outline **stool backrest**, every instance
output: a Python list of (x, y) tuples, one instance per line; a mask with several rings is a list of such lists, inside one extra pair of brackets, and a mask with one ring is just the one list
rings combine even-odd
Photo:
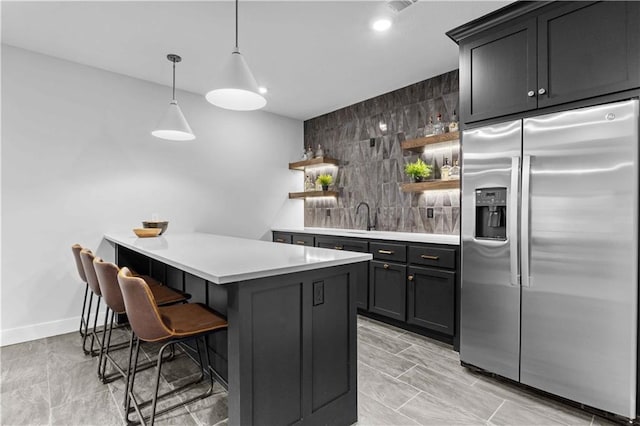
[(83, 249), (83, 247), (82, 246), (78, 244), (74, 244), (71, 248), (73, 253), (78, 273), (82, 281), (85, 283), (87, 282), (86, 276), (82, 262), (80, 257), (80, 253)]
[(125, 312), (124, 300), (120, 288), (117, 277), (119, 270), (118, 266), (110, 262), (106, 262), (96, 256), (93, 261), (93, 264), (103, 299), (109, 308), (116, 313), (121, 314)]
[(154, 297), (147, 284), (142, 278), (134, 277), (128, 268), (124, 267), (120, 271), (117, 278), (123, 295), (126, 313), (132, 329), (139, 338), (145, 341), (152, 342), (166, 339), (172, 337), (172, 331), (167, 328), (163, 321)]
[(85, 275), (87, 279), (87, 283), (91, 289), (96, 295), (100, 296), (101, 292), (93, 263), (94, 256), (92, 252), (88, 249), (84, 249), (80, 251), (80, 256), (84, 269)]

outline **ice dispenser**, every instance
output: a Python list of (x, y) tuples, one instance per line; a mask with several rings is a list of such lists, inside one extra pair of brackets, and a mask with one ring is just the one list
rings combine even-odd
[(481, 239), (506, 240), (506, 220), (507, 210), (506, 206), (507, 194), (507, 188), (484, 188), (476, 190), (476, 217), (475, 238)]

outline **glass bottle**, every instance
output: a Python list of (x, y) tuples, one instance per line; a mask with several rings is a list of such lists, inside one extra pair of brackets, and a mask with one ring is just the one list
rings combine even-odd
[(449, 131), (452, 132), (458, 131), (458, 121), (455, 109), (451, 118), (451, 122), (449, 124)]
[(306, 175), (304, 185), (304, 190), (307, 191), (311, 191), (315, 190), (315, 184), (311, 178), (311, 176), (310, 175)]
[(449, 171), (449, 175), (450, 179), (460, 179), (460, 168), (458, 164), (458, 160), (455, 160), (454, 165)]
[(315, 157), (322, 157), (324, 156), (324, 152), (320, 144), (318, 144), (318, 147), (315, 153)]
[(439, 134), (443, 134), (444, 132), (444, 125), (442, 122), (442, 117), (440, 113), (438, 113), (436, 122), (433, 126), (433, 133), (437, 135)]
[(310, 146), (308, 146), (306, 152), (307, 160), (309, 160), (313, 159), (313, 155), (314, 155), (312, 150)]
[(450, 180), (450, 174), (451, 166), (450, 166), (448, 157), (444, 157), (443, 165), (441, 168), (441, 180), (446, 181), (446, 180)]
[(424, 130), (424, 136), (430, 136), (434, 134), (434, 126), (433, 121), (431, 115), (429, 118), (429, 121)]

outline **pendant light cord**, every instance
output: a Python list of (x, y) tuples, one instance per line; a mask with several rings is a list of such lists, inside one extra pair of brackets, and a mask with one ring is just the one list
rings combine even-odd
[(236, 16), (235, 17), (236, 19), (235, 24), (235, 48), (238, 49), (238, 4), (239, 0), (236, 0), (235, 4), (236, 8), (235, 13)]
[(172, 59), (173, 65), (173, 78), (172, 95), (172, 100), (175, 100), (175, 71), (176, 63), (175, 58), (173, 61)]

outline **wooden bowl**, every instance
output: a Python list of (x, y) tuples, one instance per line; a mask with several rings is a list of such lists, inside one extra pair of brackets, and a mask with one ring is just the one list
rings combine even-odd
[(160, 228), (134, 228), (133, 231), (137, 236), (141, 238), (156, 237), (161, 233), (162, 229)]
[(159, 235), (162, 235), (166, 230), (168, 226), (168, 221), (144, 221), (142, 222), (143, 228), (160, 228), (161, 230)]

